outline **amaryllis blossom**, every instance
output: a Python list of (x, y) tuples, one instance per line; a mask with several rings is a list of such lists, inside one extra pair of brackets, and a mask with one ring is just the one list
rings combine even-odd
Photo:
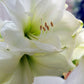
[(1, 18), (0, 23), (1, 40), (0, 45), (0, 84), (32, 84), (34, 76), (60, 76), (64, 73), (62, 72), (67, 72), (73, 68), (74, 66), (71, 61), (71, 58), (74, 47), (75, 40), (73, 37), (73, 33), (75, 30), (76, 29), (80, 27), (81, 23), (78, 19), (77, 19), (70, 13), (65, 9), (65, 0), (62, 0), (60, 3), (59, 0), (1, 0), (0, 3), (0, 4), (2, 8), (0, 11), (1, 16), (0, 17)]

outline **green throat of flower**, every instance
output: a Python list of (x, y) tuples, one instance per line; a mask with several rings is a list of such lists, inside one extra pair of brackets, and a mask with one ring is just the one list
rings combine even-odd
[(45, 35), (49, 32), (53, 31), (53, 29), (54, 25), (52, 21), (50, 23), (46, 22), (43, 22), (41, 18), (40, 20), (34, 21), (30, 20), (30, 21), (25, 27), (25, 29), (24, 33), (25, 37), (26, 37), (31, 40), (33, 39), (37, 39), (41, 38), (42, 35)]

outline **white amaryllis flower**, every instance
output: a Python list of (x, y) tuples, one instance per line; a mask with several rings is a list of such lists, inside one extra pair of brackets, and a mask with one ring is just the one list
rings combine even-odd
[[(47, 75), (54, 76), (61, 76), (63, 72), (67, 72), (68, 71), (72, 68), (71, 57), (74, 46), (74, 40), (72, 37), (72, 35), (75, 29), (80, 27), (81, 23), (80, 21), (75, 18), (72, 14), (65, 10), (65, 0), (62, 0), (60, 3), (59, 0), (1, 0), (0, 2), (3, 7), (3, 8), (0, 13), (1, 13), (5, 10), (6, 10), (6, 14), (4, 14), (9, 16), (5, 17), (1, 14), (3, 17), (4, 22), (2, 21), (0, 25), (1, 29), (1, 39), (5, 41), (1, 42), (0, 43), (0, 84), (32, 84), (33, 78), (35, 76), (49, 76)], [(10, 20), (12, 21), (7, 21)]]

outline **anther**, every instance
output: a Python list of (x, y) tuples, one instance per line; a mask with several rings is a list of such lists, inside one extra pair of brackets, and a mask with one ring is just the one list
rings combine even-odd
[(42, 25), (40, 25), (40, 30), (42, 30)]
[(54, 26), (52, 21), (51, 23), (50, 23), (52, 27)]
[(49, 26), (46, 27), (49, 32)]
[(45, 21), (45, 27), (47, 27), (47, 23)]
[(43, 27), (43, 30), (46, 31), (45, 27)]

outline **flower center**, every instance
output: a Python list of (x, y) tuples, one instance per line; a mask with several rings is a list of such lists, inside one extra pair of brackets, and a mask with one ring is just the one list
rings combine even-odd
[[(49, 32), (53, 31), (53, 29), (54, 25), (52, 21), (50, 23), (46, 22), (43, 22), (42, 19), (39, 19), (35, 21), (32, 21), (27, 25), (25, 35), (28, 39), (32, 40), (33, 39), (38, 39), (42, 37), (42, 36), (47, 34)], [(29, 30), (28, 31), (28, 29), (29, 29)], [(40, 36), (40, 37), (39, 38), (39, 36)]]

